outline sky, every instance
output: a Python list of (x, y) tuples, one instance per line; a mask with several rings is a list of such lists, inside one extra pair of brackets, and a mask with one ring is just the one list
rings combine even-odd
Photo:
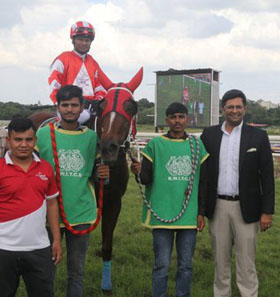
[(249, 99), (255, 100), (262, 99), (280, 103), (280, 0), (238, 0), (232, 1), (210, 0), (82, 0), (10, 0), (1, 3), (0, 18), (0, 102), (13, 101), (28, 105), (39, 101), (43, 104), (50, 104), (48, 83), (49, 67), (54, 58), (62, 52), (73, 48), (69, 35), (71, 25), (77, 21), (82, 20), (92, 23), (96, 31), (96, 37), (92, 44), (90, 52), (113, 82), (127, 82), (143, 65), (144, 77), (141, 85), (135, 92), (135, 100), (146, 98), (150, 101), (154, 101), (156, 76), (154, 70), (212, 68), (220, 71), (220, 97), (227, 90), (234, 88), (243, 90)]

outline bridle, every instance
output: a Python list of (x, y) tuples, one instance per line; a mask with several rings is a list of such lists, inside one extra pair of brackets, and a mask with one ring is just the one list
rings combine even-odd
[[(120, 83), (108, 89), (106, 99), (103, 100), (107, 100), (107, 105), (100, 116), (103, 118), (108, 114), (112, 112), (114, 112), (124, 117), (130, 122), (132, 121), (133, 117), (124, 110), (123, 106), (126, 101), (130, 100), (134, 100), (132, 92), (128, 89), (124, 87), (123, 88), (124, 83)], [(126, 92), (130, 96), (124, 96), (120, 97), (120, 95), (122, 91)], [(110, 92), (113, 92), (113, 96), (111, 96)]]
[[(116, 89), (121, 90), (123, 90), (128, 92), (131, 96), (132, 97), (133, 97), (133, 93), (128, 89), (123, 87), (117, 86), (115, 87), (113, 87), (108, 90), (108, 92), (112, 90), (118, 90)], [(120, 84), (122, 84), (121, 82)]]
[[(112, 97), (110, 99), (104, 98), (104, 100), (107, 100), (107, 105), (101, 115), (100, 113), (95, 119), (95, 121), (94, 128), (95, 126), (95, 131), (97, 131), (98, 127), (97, 128), (98, 119), (103, 119), (111, 113), (114, 112), (119, 115), (126, 119), (129, 123), (129, 129), (126, 137), (123, 142), (119, 147), (123, 149), (124, 153), (127, 153), (129, 148), (130, 148), (130, 144), (135, 135), (133, 135), (133, 123), (135, 119), (135, 115), (131, 115), (126, 112), (123, 107), (124, 103), (129, 100), (134, 100), (133, 98), (133, 94), (129, 89), (125, 88), (123, 83), (120, 83), (108, 89), (107, 94), (110, 94), (110, 92), (114, 92)], [(129, 96), (121, 98), (120, 93), (122, 91), (127, 92)], [(120, 105), (119, 103), (120, 98), (121, 100)], [(108, 100), (113, 99), (110, 101)]]
[[(132, 124), (135, 119), (135, 116), (133, 116), (131, 121), (127, 136), (123, 142), (120, 146), (124, 151), (124, 153), (128, 153), (128, 149), (131, 147), (131, 143), (135, 137), (134, 136), (132, 133), (133, 128), (133, 124)], [(97, 131), (98, 119), (99, 119), (98, 116), (96, 116), (94, 122), (94, 131)]]

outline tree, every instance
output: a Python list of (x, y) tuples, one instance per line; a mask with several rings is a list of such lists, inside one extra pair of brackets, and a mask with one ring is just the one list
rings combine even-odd
[(154, 107), (150, 107), (150, 108), (143, 109), (142, 111), (138, 112), (137, 119), (137, 123), (140, 124), (153, 124), (154, 122), (154, 117), (151, 115), (154, 115)]
[[(0, 102), (0, 120), (11, 120), (15, 117), (18, 116), (26, 117), (33, 113), (35, 113), (38, 106), (37, 104), (27, 105), (23, 105), (19, 103), (13, 102), (8, 102), (6, 103)], [(37, 111), (50, 110), (48, 111), (52, 110), (52, 107), (50, 108), (41, 109), (37, 110)]]
[(141, 111), (145, 109), (150, 108), (154, 106), (154, 103), (153, 102), (149, 102), (148, 99), (144, 98), (143, 98), (138, 101), (137, 102), (138, 106), (138, 110)]

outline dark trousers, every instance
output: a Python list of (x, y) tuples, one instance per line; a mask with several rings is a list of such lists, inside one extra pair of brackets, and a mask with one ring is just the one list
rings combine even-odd
[(22, 276), (26, 287), (27, 292), (29, 297), (53, 297), (54, 295), (53, 279), (54, 273), (54, 265), (52, 260), (51, 247), (27, 252), (0, 250), (0, 297), (14, 297), (19, 285), (20, 276)]
[[(65, 228), (61, 228), (61, 236), (63, 237), (65, 233), (67, 257), (67, 290), (66, 297), (82, 297), (83, 293), (84, 272), (85, 262), (86, 255), (89, 243), (89, 237), (90, 237), (89, 233), (84, 235), (75, 235)], [(82, 224), (80, 225), (73, 226), (73, 229), (78, 230), (84, 230), (89, 228), (90, 224)], [(53, 241), (51, 233), (48, 228), (49, 237), (51, 242)]]

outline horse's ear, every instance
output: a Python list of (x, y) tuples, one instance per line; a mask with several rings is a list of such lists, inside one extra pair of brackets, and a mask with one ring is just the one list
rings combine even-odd
[(98, 79), (102, 86), (107, 90), (114, 84), (112, 82), (102, 70), (99, 66), (98, 73)]
[(141, 68), (137, 73), (127, 84), (128, 89), (133, 93), (138, 86), (139, 86), (142, 81), (143, 77), (143, 67), (141, 67)]

